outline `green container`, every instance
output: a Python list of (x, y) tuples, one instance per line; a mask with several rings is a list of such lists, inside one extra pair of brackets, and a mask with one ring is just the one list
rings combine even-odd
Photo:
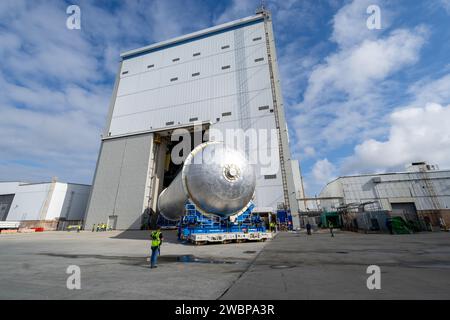
[(394, 233), (397, 234), (408, 234), (412, 233), (412, 232), (406, 221), (401, 217), (393, 217), (391, 218), (392, 224), (392, 228)]
[(330, 224), (330, 222), (333, 226), (333, 228), (339, 228), (342, 226), (341, 219), (340, 215), (336, 212), (325, 212), (321, 214), (321, 218), (322, 228), (329, 228)]

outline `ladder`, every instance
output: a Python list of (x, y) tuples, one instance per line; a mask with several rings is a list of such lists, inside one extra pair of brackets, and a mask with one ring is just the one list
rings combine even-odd
[(439, 210), (440, 208), (440, 204), (437, 198), (436, 192), (435, 192), (433, 184), (425, 168), (420, 168), (419, 170), (422, 174), (422, 178), (425, 183), (426, 190), (427, 190), (431, 200), (433, 210)]
[(271, 88), (273, 100), (273, 106), (275, 118), (275, 122), (278, 135), (278, 147), (279, 151), (280, 167), (282, 178), (282, 182), (284, 197), (284, 202), (285, 208), (290, 208), (289, 195), (288, 191), (287, 178), (286, 174), (284, 153), (282, 141), (282, 134), (280, 124), (277, 97), (275, 87), (276, 83), (275, 82), (274, 72), (272, 63), (272, 56), (270, 47), (269, 28), (267, 24), (269, 17), (270, 13), (263, 8), (261, 12), (264, 17), (264, 24), (266, 44), (271, 85)]

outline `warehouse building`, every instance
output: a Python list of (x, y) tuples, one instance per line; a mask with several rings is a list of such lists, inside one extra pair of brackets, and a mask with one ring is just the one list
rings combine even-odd
[[(429, 165), (424, 162), (416, 162), (409, 166), (406, 172), (351, 176), (340, 177), (328, 183), (319, 196), (321, 208), (326, 211), (335, 211), (343, 208), (352, 207), (357, 209), (356, 215), (360, 215), (364, 212), (380, 212), (389, 216), (400, 216), (406, 221), (416, 223), (426, 230), (438, 230), (444, 227), (450, 227), (450, 170), (439, 170), (436, 165)], [(385, 228), (384, 221), (375, 221), (381, 229)], [(371, 219), (376, 219), (375, 214)]]
[[(209, 140), (218, 140), (210, 132), (222, 132), (225, 137), (227, 130), (274, 130), (276, 143), (260, 143), (256, 149), (245, 147), (243, 151), (249, 156), (264, 152), (276, 155), (276, 163), (272, 170), (262, 170), (262, 165), (256, 163), (257, 182), (254, 199), (257, 209), (274, 212), (279, 208), (288, 208), (292, 211), (294, 227), (298, 225), (298, 197), (301, 187), (299, 170), (299, 163), (291, 159), (287, 129), (280, 86), (271, 17), (267, 11), (262, 10), (255, 15), (127, 52), (122, 54), (105, 131), (103, 135), (87, 213), (87, 225), (92, 225), (106, 220), (113, 229), (139, 229), (148, 224), (150, 219), (157, 211), (157, 199), (162, 190), (174, 179), (181, 165), (173, 162), (170, 155), (177, 142), (173, 140), (176, 129), (185, 128), (194, 138), (190, 150), (202, 142)], [(205, 138), (195, 139), (195, 133), (203, 134)]]
[(67, 224), (77, 224), (83, 221), (85, 214), (91, 186), (78, 184), (57, 182), (55, 178), (52, 182), (33, 183), (15, 182), (0, 182), (0, 221), (20, 222), (21, 227), (26, 228), (42, 227), (46, 230), (63, 230)]

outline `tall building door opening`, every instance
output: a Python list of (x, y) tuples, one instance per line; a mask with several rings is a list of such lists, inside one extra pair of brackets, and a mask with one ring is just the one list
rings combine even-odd
[(395, 216), (401, 216), (404, 220), (408, 222), (412, 221), (413, 222), (418, 224), (419, 220), (415, 204), (413, 202), (409, 202), (407, 203), (391, 203), (392, 211), (392, 215)]
[(108, 229), (110, 229), (115, 230), (117, 225), (117, 216), (109, 216), (108, 219), (107, 225)]
[[(175, 225), (175, 222), (166, 220), (159, 214), (157, 204), (159, 195), (164, 189), (168, 187), (182, 169), (184, 160), (193, 149), (198, 145), (204, 142), (203, 140), (208, 138), (204, 135), (209, 128), (209, 123), (202, 127), (202, 132), (194, 132), (194, 127), (191, 126), (183, 128), (189, 131), (189, 134), (185, 134), (178, 136), (172, 136), (172, 130), (164, 131), (155, 133), (155, 144), (157, 144), (153, 157), (154, 161), (152, 165), (153, 169), (151, 180), (151, 193), (149, 205), (143, 217), (143, 222), (144, 228), (152, 228), (155, 224), (167, 226)], [(200, 139), (200, 133), (203, 138), (205, 139)], [(182, 144), (185, 148), (180, 148)]]
[(0, 221), (6, 221), (7, 216), (9, 212), (10, 208), (14, 198), (14, 194), (9, 194), (11, 195), (0, 195)]

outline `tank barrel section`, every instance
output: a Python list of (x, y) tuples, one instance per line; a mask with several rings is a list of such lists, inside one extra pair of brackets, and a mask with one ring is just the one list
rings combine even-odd
[(186, 202), (188, 201), (194, 204), (199, 212), (206, 215), (215, 215), (221, 217), (227, 217), (244, 212), (250, 205), (255, 190), (256, 180), (254, 169), (242, 153), (219, 142), (207, 142), (195, 147), (187, 157), (180, 172), (168, 187), (158, 197), (158, 207), (160, 214), (169, 220), (177, 220), (184, 215)]

